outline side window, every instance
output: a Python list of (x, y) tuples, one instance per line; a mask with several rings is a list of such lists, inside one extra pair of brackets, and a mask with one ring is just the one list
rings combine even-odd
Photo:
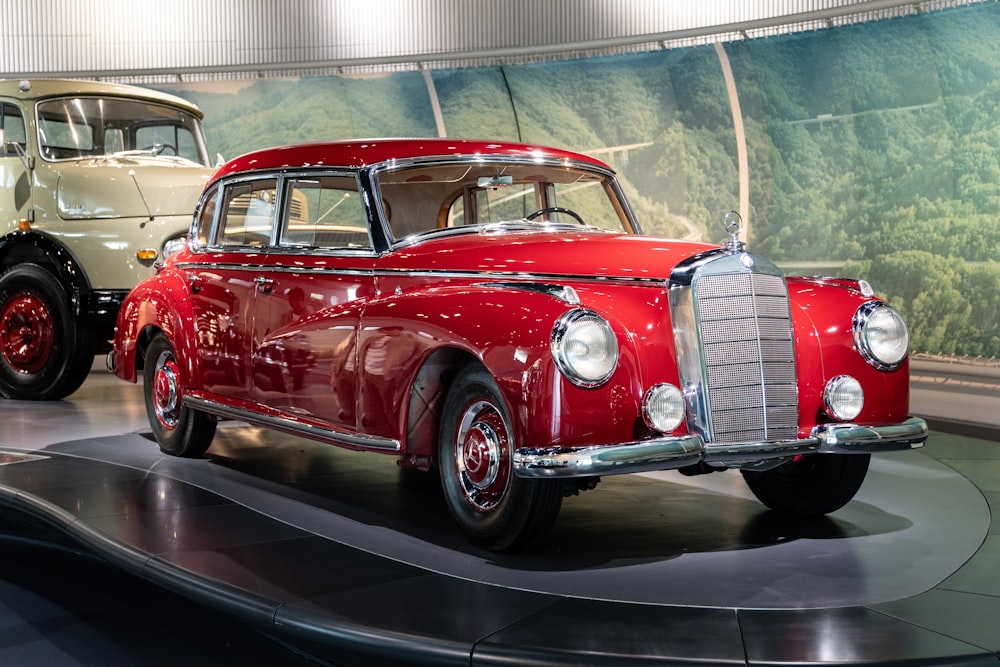
[(364, 249), (372, 247), (365, 210), (357, 191), (357, 185), (354, 176), (290, 177), (285, 184), (284, 209), (284, 225), (279, 243), (282, 247), (299, 247), (345, 249)]
[(2, 104), (0, 108), (2, 108), (2, 113), (0, 113), (0, 127), (4, 132), (6, 141), (10, 143), (16, 143), (20, 145), (22, 149), (26, 147), (26, 131), (23, 118), (18, 108), (9, 104)]
[(276, 179), (263, 179), (236, 183), (224, 188), (223, 205), (218, 245), (228, 247), (256, 247), (267, 246), (270, 241), (274, 217)]
[(207, 246), (210, 238), (219, 196), (219, 190), (218, 187), (203, 200), (200, 209), (196, 212), (197, 217), (192, 242), (192, 246), (196, 248), (203, 248)]

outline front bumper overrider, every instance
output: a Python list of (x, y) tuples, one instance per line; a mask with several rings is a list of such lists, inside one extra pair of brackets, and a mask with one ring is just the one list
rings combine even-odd
[(574, 449), (556, 447), (548, 448), (519, 448), (514, 452), (513, 467), (518, 477), (535, 478), (569, 478), (620, 474), (680, 468), (701, 463), (723, 467), (740, 467), (763, 461), (813, 453), (850, 454), (902, 450), (920, 447), (928, 437), (928, 427), (923, 419), (911, 417), (900, 423), (887, 425), (824, 424), (813, 428), (809, 437), (801, 439), (752, 443), (707, 443), (698, 435), (669, 436), (640, 441)]

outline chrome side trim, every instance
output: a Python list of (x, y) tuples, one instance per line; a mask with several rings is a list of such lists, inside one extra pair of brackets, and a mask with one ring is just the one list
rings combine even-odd
[(343, 269), (327, 267), (279, 266), (271, 266), (242, 262), (201, 262), (189, 261), (176, 264), (177, 269), (190, 271), (195, 270), (210, 271), (224, 269), (228, 271), (242, 271), (259, 274), (266, 273), (344, 275), (360, 276), (372, 278), (376, 275), (372, 269)]
[(487, 282), (481, 283), (477, 286), (504, 289), (513, 289), (545, 294), (560, 300), (569, 305), (580, 305), (581, 302), (576, 292), (571, 286), (549, 283), (545, 283), (521, 281), (514, 281), (510, 282)]
[(301, 422), (295, 419), (251, 412), (199, 397), (184, 395), (183, 402), (185, 406), (204, 412), (226, 418), (250, 423), (315, 440), (348, 447), (393, 452), (400, 452), (402, 448), (399, 440), (345, 432)]
[(771, 442), (706, 445), (699, 435), (670, 436), (644, 441), (572, 449), (555, 447), (539, 449), (519, 448), (513, 456), (514, 471), (521, 478), (567, 478), (608, 475), (674, 469), (703, 461), (707, 463), (738, 467), (770, 459), (782, 458), (808, 453), (848, 454), (903, 450), (920, 447), (929, 434), (924, 419), (911, 417), (898, 424), (863, 426), (852, 424), (833, 424), (816, 426), (808, 438)]
[[(351, 275), (370, 277), (409, 277), (481, 280), (485, 286), (527, 289), (533, 284), (543, 285), (546, 289), (539, 289), (570, 303), (572, 287), (553, 284), (559, 282), (576, 281), (592, 283), (616, 283), (645, 286), (666, 287), (667, 281), (663, 278), (656, 278), (621, 276), (591, 276), (583, 275), (485, 271), (380, 269), (343, 269), (330, 267), (272, 266), (243, 262), (188, 261), (175, 265), (181, 270), (210, 270), (223, 268), (236, 271), (308, 274)], [(556, 288), (566, 290), (562, 295), (555, 294)], [(499, 282), (508, 280), (512, 282)]]

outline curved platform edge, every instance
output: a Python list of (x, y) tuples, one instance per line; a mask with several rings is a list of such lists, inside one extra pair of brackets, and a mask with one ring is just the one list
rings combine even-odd
[[(434, 573), (325, 539), (288, 525), (202, 489), (149, 471), (48, 453), (40, 465), (53, 467), (54, 485), (12, 484), (8, 473), (0, 484), (4, 508), (57, 530), (114, 565), (227, 614), (319, 658), (341, 664), (510, 665), (695, 663), (702, 664), (931, 664), (1000, 665), (1000, 591), (992, 580), (1000, 542), (994, 530), (981, 550), (985, 555), (972, 570), (912, 598), (864, 606), (823, 609), (714, 609), (590, 600), (507, 589)], [(167, 506), (131, 508), (146, 519), (123, 523), (110, 507), (71, 511), (59, 502), (71, 479), (60, 466), (83, 478), (115, 478), (119, 484), (149, 485), (157, 498), (178, 498)], [(170, 535), (170, 527), (184, 513), (184, 529), (200, 531), (195, 549), (182, 532)], [(298, 577), (285, 579), (283, 572), (302, 568), (315, 576), (305, 588)], [(254, 545), (240, 539), (239, 526), (254, 525)], [(1000, 494), (986, 494), (994, 503)]]

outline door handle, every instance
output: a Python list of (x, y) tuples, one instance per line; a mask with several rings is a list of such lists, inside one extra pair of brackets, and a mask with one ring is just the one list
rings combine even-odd
[(197, 275), (192, 275), (187, 278), (192, 293), (196, 294), (202, 289), (204, 281), (203, 278)]
[(254, 280), (258, 290), (261, 293), (268, 294), (272, 292), (274, 288), (274, 280), (263, 276), (257, 276)]

